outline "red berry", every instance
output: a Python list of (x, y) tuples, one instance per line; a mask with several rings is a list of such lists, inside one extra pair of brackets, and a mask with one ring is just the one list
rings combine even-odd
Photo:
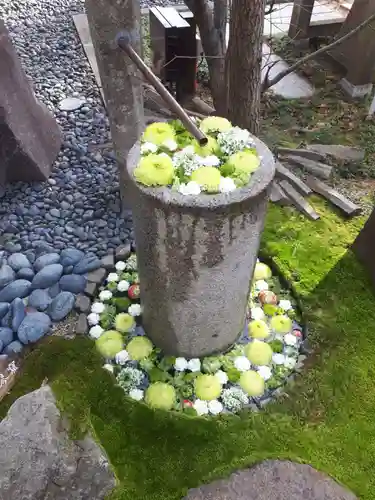
[(128, 295), (130, 299), (138, 299), (140, 295), (140, 288), (138, 284), (134, 284), (130, 286), (128, 290)]

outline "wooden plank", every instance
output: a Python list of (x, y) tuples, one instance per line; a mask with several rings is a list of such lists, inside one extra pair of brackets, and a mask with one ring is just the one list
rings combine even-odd
[(283, 156), (287, 155), (300, 156), (304, 158), (306, 158), (317, 161), (325, 161), (326, 159), (326, 155), (317, 152), (312, 150), (306, 149), (297, 149), (282, 147), (278, 147), (277, 150), (278, 154), (279, 154)]
[(311, 174), (325, 180), (329, 179), (332, 173), (333, 167), (324, 163), (315, 161), (300, 157), (291, 155), (288, 155), (282, 158), (291, 164), (299, 167)]
[(270, 199), (271, 202), (277, 204), (281, 206), (287, 206), (291, 204), (291, 201), (286, 194), (277, 181), (274, 181), (271, 186)]
[(287, 180), (289, 182), (302, 194), (306, 196), (311, 195), (312, 191), (304, 182), (287, 168), (283, 164), (276, 160), (276, 177), (277, 177), (283, 180)]
[(293, 203), (300, 211), (311, 219), (316, 220), (320, 218), (319, 214), (317, 214), (313, 208), (294, 188), (288, 181), (284, 180), (280, 182), (281, 187), (292, 201)]
[(328, 200), (334, 205), (341, 209), (346, 215), (350, 217), (358, 215), (362, 212), (362, 208), (351, 201), (343, 195), (337, 191), (321, 181), (311, 176), (307, 176), (306, 182), (309, 186), (314, 192), (319, 194), (324, 197)]

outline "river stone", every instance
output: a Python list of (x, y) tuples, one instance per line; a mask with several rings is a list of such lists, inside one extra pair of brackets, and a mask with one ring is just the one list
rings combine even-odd
[(51, 264), (42, 268), (35, 276), (32, 282), (33, 289), (38, 289), (38, 288), (42, 289), (50, 287), (59, 281), (63, 272), (63, 268), (61, 264)]
[(87, 280), (85, 276), (76, 274), (72, 274), (70, 275), (66, 275), (62, 276), (59, 282), (60, 288), (64, 291), (68, 291), (77, 294), (83, 292), (85, 288)]
[(33, 343), (37, 341), (41, 338), (48, 333), (51, 325), (51, 321), (49, 316), (42, 312), (32, 312), (28, 313), (22, 322), (18, 330), (18, 337), (20, 341), (24, 344)]
[(89, 435), (79, 441), (72, 441), (69, 436), (68, 423), (58, 410), (52, 390), (47, 385), (18, 399), (11, 407), (7, 415), (0, 424), (0, 461), (1, 465), (0, 484), (0, 500), (104, 500), (115, 486), (115, 478), (101, 449)]
[(13, 341), (13, 332), (10, 328), (2, 327), (0, 329), (0, 339), (2, 342), (3, 343), (3, 347), (5, 347)]
[(0, 353), (2, 353), (4, 346), (2, 341), (0, 338)]
[(84, 258), (84, 253), (80, 250), (73, 248), (66, 248), (68, 249), (63, 249), (60, 256), (60, 262), (63, 267), (72, 266), (76, 265), (78, 262)]
[(0, 321), (8, 312), (10, 307), (9, 303), (2, 302), (1, 304), (0, 302)]
[(4, 353), (8, 355), (19, 354), (22, 350), (23, 349), (23, 345), (17, 340), (15, 340), (5, 347), (4, 352)]
[(75, 265), (73, 270), (75, 274), (84, 274), (97, 269), (101, 267), (101, 261), (95, 256), (86, 256), (85, 258), (81, 260), (78, 264)]
[(42, 181), (48, 178), (53, 163), (61, 146), (61, 135), (60, 130), (53, 116), (43, 104), (37, 101), (3, 21), (0, 19), (0, 108), (2, 112), (0, 161), (1, 169), (5, 170), (7, 181)]
[(51, 298), (55, 298), (60, 292), (61, 291), (60, 288), (59, 283), (56, 283), (56, 284), (49, 288), (48, 291), (49, 294)]
[(308, 465), (276, 460), (267, 460), (251, 468), (234, 473), (227, 479), (219, 480), (189, 491), (184, 500), (324, 500), (357, 500), (355, 495), (337, 483), (331, 478)]
[(83, 313), (89, 313), (91, 307), (91, 303), (90, 298), (83, 294), (79, 294), (76, 298), (75, 304), (75, 308), (78, 312)]
[(60, 259), (60, 255), (57, 253), (51, 253), (49, 254), (45, 254), (37, 258), (34, 264), (34, 268), (36, 272), (38, 272), (48, 265), (55, 264), (59, 263)]
[(11, 305), (12, 323), (12, 328), (14, 332), (17, 332), (19, 327), (26, 315), (25, 309), (25, 305), (22, 299), (20, 298), (15, 298)]
[(73, 293), (66, 291), (62, 291), (54, 298), (49, 308), (49, 315), (53, 321), (59, 321), (65, 318), (72, 310), (74, 306), (75, 300)]
[(52, 301), (52, 299), (47, 290), (43, 289), (36, 289), (38, 290), (33, 290), (29, 297), (28, 302), (29, 306), (34, 308), (39, 311), (44, 311), (48, 308)]
[(21, 279), (12, 282), (0, 291), (0, 302), (12, 302), (16, 298), (23, 298), (28, 295), (31, 288), (31, 283), (26, 280)]
[(4, 287), (15, 279), (15, 274), (12, 268), (9, 266), (5, 264), (0, 269), (0, 289)]
[(65, 111), (69, 112), (71, 111), (75, 111), (82, 107), (85, 103), (85, 100), (73, 97), (68, 97), (63, 99), (59, 102), (58, 106), (61, 111)]
[(10, 308), (6, 314), (5, 314), (1, 320), (1, 323), (0, 323), (2, 327), (10, 328), (11, 327), (12, 319), (11, 313), (11, 309)]
[(8, 265), (16, 272), (23, 268), (31, 268), (32, 266), (31, 264), (25, 255), (21, 253), (13, 253), (8, 259)]
[(33, 277), (34, 279), (35, 274), (32, 268), (21, 268), (17, 273), (17, 278), (20, 279), (25, 279), (29, 281), (32, 281)]

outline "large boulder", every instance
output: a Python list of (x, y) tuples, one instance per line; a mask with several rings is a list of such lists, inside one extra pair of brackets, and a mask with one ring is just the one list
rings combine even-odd
[(71, 441), (66, 430), (65, 422), (56, 406), (55, 399), (49, 386), (45, 386), (17, 400), (10, 409), (7, 416), (0, 424), (0, 500), (20, 499), (25, 500), (102, 500), (115, 487), (115, 478), (102, 451), (89, 435), (83, 441)]
[(61, 146), (61, 133), (55, 120), (46, 107), (37, 101), (28, 81), (25, 73), (2, 20), (0, 20), (0, 135), (1, 139), (0, 158), (0, 185), (8, 181), (41, 181), (48, 178), (53, 163)]

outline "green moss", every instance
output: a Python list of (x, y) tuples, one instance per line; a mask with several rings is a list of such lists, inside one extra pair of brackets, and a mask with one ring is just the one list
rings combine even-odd
[(302, 297), (306, 315), (310, 321), (310, 336), (317, 348), (308, 368), (288, 391), (289, 397), (266, 408), (263, 412), (210, 420), (152, 410), (125, 397), (122, 390), (114, 384), (113, 376), (100, 368), (102, 361), (91, 340), (83, 338), (68, 340), (53, 337), (41, 344), (27, 357), (22, 375), (12, 391), (1, 403), (1, 415), (5, 415), (9, 406), (18, 396), (38, 387), (46, 377), (51, 384), (61, 407), (71, 416), (75, 435), (89, 427), (106, 450), (120, 483), (111, 500), (180, 500), (186, 493), (187, 489), (268, 458), (284, 458), (309, 463), (347, 485), (361, 500), (373, 500), (375, 488), (373, 461), (375, 453), (375, 367), (375, 321), (374, 298), (364, 272), (348, 249), (363, 221), (359, 218), (346, 222), (327, 209), (321, 201), (312, 201), (323, 217), (319, 222), (311, 222), (288, 209), (270, 208), (261, 249), (271, 255)]

